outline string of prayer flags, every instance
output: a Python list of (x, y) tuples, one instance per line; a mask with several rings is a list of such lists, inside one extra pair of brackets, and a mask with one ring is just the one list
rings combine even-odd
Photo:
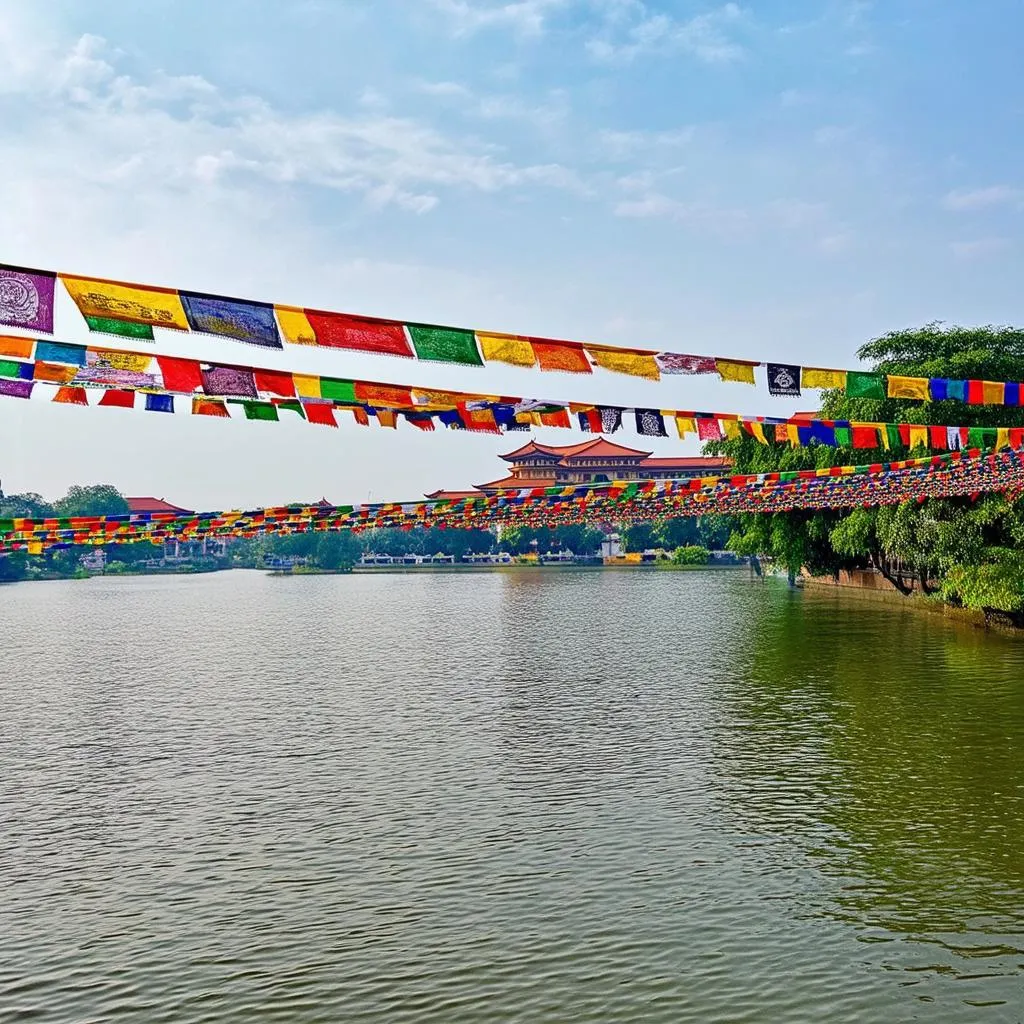
[(798, 509), (820, 510), (883, 506), (914, 500), (1018, 491), (1024, 484), (1024, 459), (1020, 453), (1004, 446), (1005, 436), (999, 436), (995, 453), (986, 454), (977, 449), (897, 462), (825, 467), (818, 469), (667, 480), (629, 481), (516, 488), (478, 495), (356, 505), (292, 505), (250, 510), (197, 513), (126, 513), (121, 515), (42, 518), (0, 517), (0, 552), (23, 551), (34, 555), (75, 545), (104, 545), (142, 541), (158, 543), (314, 531), (365, 530), (419, 525), (441, 527), (547, 525), (578, 522), (643, 522), (670, 516), (783, 512)]

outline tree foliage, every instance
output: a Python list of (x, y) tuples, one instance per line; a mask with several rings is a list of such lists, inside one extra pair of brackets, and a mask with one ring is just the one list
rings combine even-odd
[[(728, 545), (739, 553), (768, 555), (792, 575), (804, 568), (814, 574), (836, 573), (846, 568), (875, 567), (905, 593), (911, 591), (914, 578), (926, 592), (938, 585), (944, 598), (972, 607), (990, 607), (1010, 611), (1024, 609), (1021, 564), (1016, 551), (1024, 541), (1024, 511), (1015, 500), (994, 494), (975, 500), (960, 498), (906, 502), (896, 506), (828, 512), (796, 511), (784, 514), (739, 516)], [(889, 333), (864, 345), (857, 353), (873, 372), (921, 377), (1024, 381), (1024, 330), (1006, 327), (963, 328), (929, 324), (921, 328)], [(851, 399), (838, 389), (824, 392), (820, 416), (828, 419), (966, 426), (1024, 426), (1024, 407), (977, 406), (955, 401), (923, 402), (895, 399)], [(799, 449), (772, 440), (767, 446), (746, 437), (707, 445), (707, 452), (730, 455), (740, 473), (768, 472), (898, 460), (926, 453), (899, 447), (865, 450), (814, 445)]]

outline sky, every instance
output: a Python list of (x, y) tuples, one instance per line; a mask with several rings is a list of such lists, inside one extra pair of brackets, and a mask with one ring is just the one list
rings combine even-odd
[[(0, 262), (407, 320), (668, 350), (848, 367), (860, 345), (886, 331), (931, 322), (1021, 324), (1024, 205), (1024, 8), (1015, 0), (940, 5), (931, 0), (761, 0), (757, 3), (650, 0), (290, 0), (52, 0), (38, 5), (0, 0)], [(73, 483), (110, 482), (129, 495), (154, 495), (199, 510), (328, 498), (335, 502), (413, 498), (440, 487), (462, 488), (504, 475), (500, 456), (525, 438), (342, 425), (337, 432), (296, 421), (271, 424), (55, 405), (29, 401), (0, 398), (0, 487), (57, 497)], [(411, 384), (617, 404), (783, 415), (814, 405), (703, 377), (646, 382), (599, 371), (586, 378), (501, 367), (462, 368), (296, 347), (273, 354), (214, 338), (161, 333), (156, 352)], [(624, 430), (615, 439), (663, 455), (697, 453), (694, 444), (644, 439)], [(89, 337), (73, 304), (60, 300), (57, 337), (82, 341)], [(534, 436), (556, 445), (582, 440), (578, 432), (543, 430)]]

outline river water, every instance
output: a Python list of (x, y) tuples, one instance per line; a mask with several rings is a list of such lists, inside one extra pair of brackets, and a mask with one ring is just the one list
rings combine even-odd
[(749, 580), (743, 571), (676, 573), (638, 570), (274, 578), (253, 572), (7, 585), (0, 596), (0, 1020), (186, 1022), (542, 1022), (1021, 1021), (1024, 1017), (1024, 642), (965, 628), (913, 610)]

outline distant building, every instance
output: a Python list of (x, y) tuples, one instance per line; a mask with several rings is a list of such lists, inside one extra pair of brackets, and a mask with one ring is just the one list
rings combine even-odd
[(185, 509), (154, 497), (125, 497), (130, 513), (159, 513), (192, 514), (194, 510)]
[(723, 457), (689, 457), (653, 458), (652, 453), (633, 449), (598, 437), (589, 441), (569, 446), (543, 445), (533, 440), (501, 458), (510, 465), (508, 475), (467, 490), (438, 490), (425, 497), (455, 499), (493, 494), (504, 489), (604, 482), (617, 480), (675, 479), (720, 474), (732, 467), (730, 460)]

